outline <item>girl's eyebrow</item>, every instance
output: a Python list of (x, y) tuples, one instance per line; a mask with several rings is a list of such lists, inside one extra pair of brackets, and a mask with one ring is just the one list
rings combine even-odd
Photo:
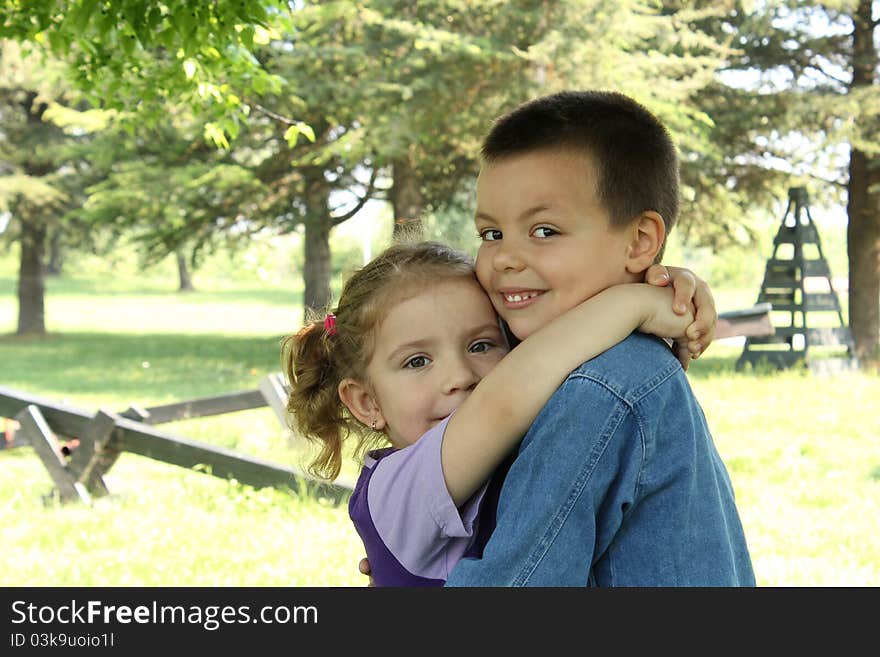
[[(424, 350), (431, 345), (432, 340), (428, 338), (409, 341), (399, 345), (389, 353), (387, 359), (390, 363), (396, 361), (406, 353), (412, 351), (420, 351)], [(468, 331), (467, 335), (472, 336), (485, 332), (490, 331), (497, 333), (502, 332), (496, 321), (486, 323), (476, 327)]]
[(418, 351), (423, 349), (430, 344), (431, 340), (427, 339), (423, 339), (419, 340), (415, 340), (398, 345), (388, 356), (387, 361), (395, 361), (401, 357), (404, 353), (415, 350)]
[(496, 320), (496, 322), (487, 323), (479, 326), (469, 331), (469, 335), (476, 335), (488, 331), (499, 332), (501, 330)]

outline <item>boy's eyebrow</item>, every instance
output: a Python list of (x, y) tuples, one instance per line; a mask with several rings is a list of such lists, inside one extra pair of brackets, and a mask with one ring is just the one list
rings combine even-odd
[[(532, 207), (522, 212), (517, 219), (517, 221), (523, 221), (543, 211), (551, 209), (551, 205), (548, 203), (542, 203)], [(480, 219), (488, 221), (496, 221), (493, 217), (487, 213), (483, 212), (478, 209), (475, 215), (475, 221)]]

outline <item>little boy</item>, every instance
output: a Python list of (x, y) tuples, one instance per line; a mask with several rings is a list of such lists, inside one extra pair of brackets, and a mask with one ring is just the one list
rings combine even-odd
[[(675, 356), (661, 340), (635, 333), (621, 343), (573, 371), (533, 423), (502, 481), (493, 531), (480, 559), (464, 559), (454, 570), (446, 586), (752, 586), (756, 582), (728, 473), (714, 446), (704, 415)], [(678, 167), (675, 148), (665, 128), (650, 112), (625, 95), (602, 92), (563, 92), (525, 103), (497, 121), (482, 146), (483, 165), (478, 182), (476, 224), (483, 241), (477, 256), (477, 275), (495, 308), (517, 338), (524, 339), (552, 319), (613, 284), (640, 281), (647, 267), (659, 260), (678, 211)], [(484, 513), (492, 514), (492, 504), (484, 504)]]

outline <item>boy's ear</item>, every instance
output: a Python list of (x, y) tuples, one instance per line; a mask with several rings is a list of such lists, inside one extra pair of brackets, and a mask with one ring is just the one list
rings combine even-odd
[(660, 214), (654, 211), (643, 211), (633, 222), (629, 230), (631, 238), (627, 249), (626, 270), (633, 274), (641, 274), (653, 264), (664, 243), (665, 237), (665, 223)]
[(383, 430), (386, 424), (380, 408), (365, 385), (354, 379), (346, 378), (339, 383), (337, 391), (340, 399), (355, 418), (363, 424), (377, 431)]

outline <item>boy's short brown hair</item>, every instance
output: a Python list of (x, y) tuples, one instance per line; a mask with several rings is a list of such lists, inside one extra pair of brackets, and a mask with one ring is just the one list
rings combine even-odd
[(675, 223), (679, 208), (679, 170), (676, 149), (668, 132), (659, 119), (632, 98), (616, 92), (594, 91), (564, 91), (525, 102), (497, 120), (482, 143), (481, 154), (485, 162), (490, 162), (512, 156), (545, 149), (568, 150), (588, 155), (596, 168), (598, 177), (596, 184), (598, 199), (609, 213), (612, 225), (623, 227), (644, 211), (655, 211), (661, 215), (665, 223), (667, 236)]

